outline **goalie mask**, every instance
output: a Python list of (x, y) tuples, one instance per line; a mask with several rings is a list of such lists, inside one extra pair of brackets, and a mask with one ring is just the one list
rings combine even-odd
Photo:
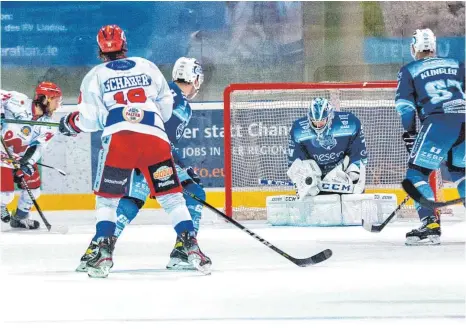
[(326, 128), (330, 127), (334, 114), (333, 108), (330, 104), (327, 99), (323, 98), (314, 98), (312, 102), (308, 112), (308, 118), (310, 127), (319, 135), (323, 133)]
[(428, 29), (418, 29), (414, 32), (412, 40), (410, 47), (411, 54), (414, 60), (416, 60), (416, 53), (427, 51), (434, 52), (436, 51), (436, 38), (434, 34), (431, 30), (427, 28)]
[(204, 80), (204, 76), (202, 68), (199, 62), (195, 58), (191, 58), (181, 57), (175, 63), (172, 73), (173, 82), (174, 81), (191, 84), (194, 88), (194, 92), (186, 96), (189, 100), (193, 99), (199, 91), (200, 87)]

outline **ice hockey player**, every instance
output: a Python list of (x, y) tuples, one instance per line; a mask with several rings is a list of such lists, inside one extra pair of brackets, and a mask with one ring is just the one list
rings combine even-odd
[[(197, 94), (204, 79), (204, 75), (200, 63), (194, 58), (181, 57), (175, 63), (172, 74), (173, 81), (168, 84), (174, 97), (173, 114), (165, 124), (165, 130), (171, 143), (172, 153), (175, 163), (175, 167), (182, 186), (187, 190), (204, 200), (206, 195), (199, 177), (191, 167), (185, 167), (176, 149), (179, 142), (192, 116), (192, 111), (189, 103)], [(143, 175), (139, 170), (135, 170), (131, 176), (127, 194), (121, 199), (117, 209), (117, 218), (115, 234), (116, 239), (120, 236), (126, 225), (130, 223), (137, 215), (139, 211), (143, 206), (149, 194), (149, 187)], [(188, 261), (188, 257), (184, 250), (183, 241), (177, 235), (175, 246), (170, 255), (170, 259), (166, 269), (187, 270), (194, 270), (193, 266)], [(202, 214), (202, 205), (190, 197), (184, 195), (194, 226), (197, 235)], [(82, 257), (77, 271), (85, 271), (87, 262), (97, 250), (97, 243), (95, 237)], [(210, 259), (206, 255), (206, 261), (211, 263)]]
[(367, 154), (363, 129), (359, 120), (355, 115), (349, 112), (336, 112), (327, 99), (323, 98), (314, 98), (310, 103), (307, 116), (300, 118), (293, 123), (289, 134), (288, 157), (289, 168), (287, 174), (295, 186), (298, 197), (284, 196), (267, 197), (267, 220), (274, 225), (289, 225), (310, 226), (333, 225), (360, 225), (362, 201), (368, 196), (362, 196), (365, 186), (365, 169), (367, 162)]
[[(10, 222), (11, 228), (36, 229), (40, 226), (38, 221), (32, 219), (30, 213), (33, 203), (22, 183), (22, 177), (37, 200), (40, 194), (41, 179), (37, 164), (49, 142), (57, 132), (57, 127), (4, 123), (2, 127), (2, 137), (6, 145), (21, 168), (16, 170), (2, 145), (1, 160), (1, 220), (6, 223)], [(52, 121), (52, 114), (61, 106), (62, 98), (62, 90), (53, 82), (40, 82), (36, 88), (34, 98), (30, 99), (24, 94), (13, 91), (1, 91), (1, 110), (2, 118), (22, 120)], [(15, 210), (11, 216), (6, 206), (14, 200), (14, 182), (21, 191), (16, 211)]]
[(172, 114), (173, 97), (165, 79), (155, 64), (141, 57), (126, 57), (127, 47), (125, 34), (121, 28), (116, 25), (108, 25), (101, 28), (97, 35), (100, 56), (104, 63), (96, 66), (85, 76), (82, 82), (78, 104), (78, 111), (69, 114), (61, 119), (59, 129), (63, 134), (72, 136), (78, 133), (102, 130), (102, 143), (94, 186), (96, 197), (96, 233), (98, 245), (97, 253), (87, 263), (89, 277), (107, 277), (113, 264), (114, 234), (116, 226), (118, 206), (126, 192), (130, 176), (136, 168), (143, 174), (149, 185), (151, 197), (155, 197), (171, 219), (175, 230), (182, 241), (190, 263), (201, 272), (210, 273), (209, 265), (206, 261), (206, 257), (199, 248), (193, 223), (181, 191), (181, 187), (171, 153), (169, 140), (165, 131), (164, 122), (168, 121)]
[[(425, 197), (433, 199), (435, 194), (428, 183), (428, 177), (431, 172), (439, 168), (442, 162), (446, 161), (448, 169), (461, 197), (465, 197), (465, 79), (464, 64), (452, 58), (440, 58), (436, 56), (436, 37), (430, 29), (417, 29), (414, 34), (410, 47), (414, 61), (402, 67), (398, 74), (398, 86), (396, 94), (396, 109), (400, 116), (405, 131), (402, 136), (407, 148), (410, 153), (406, 177), (413, 182)], [(429, 244), (440, 244), (441, 229), (439, 216), (433, 210), (415, 205), (422, 224), (419, 228), (406, 233), (406, 245)], [(422, 124), (420, 130), (416, 132), (416, 111)]]

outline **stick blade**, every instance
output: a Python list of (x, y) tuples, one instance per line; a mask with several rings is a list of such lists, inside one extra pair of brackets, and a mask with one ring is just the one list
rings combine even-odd
[(366, 230), (370, 232), (377, 233), (378, 233), (383, 229), (385, 225), (384, 224), (376, 225), (372, 224), (369, 222), (362, 219), (362, 227)]
[(304, 267), (317, 264), (322, 262), (330, 258), (333, 254), (332, 250), (328, 249), (326, 249), (308, 258), (302, 259), (298, 259), (294, 258), (293, 261), (295, 264), (301, 267)]
[(68, 226), (64, 225), (54, 225), (47, 229), (51, 233), (61, 234), (65, 234), (69, 232)]

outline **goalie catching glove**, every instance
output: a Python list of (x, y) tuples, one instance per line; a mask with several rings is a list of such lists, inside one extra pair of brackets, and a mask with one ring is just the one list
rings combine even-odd
[(319, 186), (321, 182), (321, 178), (322, 174), (321, 170), (316, 161), (312, 160), (302, 160), (297, 158), (292, 164), (288, 170), (287, 173), (288, 176), (295, 185), (299, 197), (301, 198), (307, 195), (316, 196), (320, 191)]

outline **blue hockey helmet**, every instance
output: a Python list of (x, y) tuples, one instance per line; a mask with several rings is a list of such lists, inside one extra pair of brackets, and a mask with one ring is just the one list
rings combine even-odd
[(322, 98), (318, 97), (313, 99), (310, 106), (308, 113), (308, 118), (310, 126), (313, 129), (318, 133), (322, 133), (326, 128), (330, 126), (334, 115), (334, 109), (326, 98)]

